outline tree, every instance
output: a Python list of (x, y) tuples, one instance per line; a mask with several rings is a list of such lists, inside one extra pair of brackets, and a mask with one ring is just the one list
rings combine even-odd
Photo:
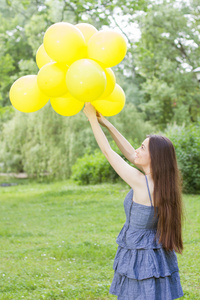
[(165, 127), (167, 123), (175, 121), (179, 124), (193, 122), (197, 120), (200, 113), (200, 92), (198, 83), (192, 70), (200, 65), (200, 56), (199, 39), (200, 35), (199, 24), (199, 17), (197, 12), (199, 8), (197, 2), (193, 1), (188, 5), (171, 0), (171, 1), (164, 1), (158, 4), (152, 4), (147, 13), (138, 18), (141, 30), (141, 39), (137, 44), (137, 48), (134, 55), (136, 70), (145, 80), (141, 85), (141, 89), (145, 92), (144, 102), (139, 105), (140, 109), (147, 113), (147, 119), (151, 119), (154, 124), (158, 124), (161, 129)]
[[(93, 24), (98, 30), (106, 26), (118, 28), (127, 38), (128, 50), (126, 57), (118, 66), (114, 67), (118, 82), (125, 90), (127, 97), (127, 101), (135, 104), (138, 110), (146, 114), (146, 120), (151, 120), (155, 125), (159, 124), (159, 128), (164, 128), (168, 122), (176, 121), (180, 124), (184, 122), (196, 121), (200, 112), (199, 95), (199, 86), (192, 71), (200, 65), (199, 56), (199, 9), (197, 0), (191, 0), (187, 6), (184, 1), (167, 0), (159, 1), (159, 5), (155, 0), (143, 0), (89, 1), (83, 0), (79, 1), (59, 0), (28, 0), (24, 1), (16, 0), (10, 1), (0, 2), (1, 15), (0, 34), (1, 41), (0, 62), (1, 69), (0, 94), (1, 106), (10, 105), (8, 93), (11, 85), (17, 78), (27, 74), (37, 74), (38, 70), (35, 61), (36, 52), (43, 40), (44, 33), (49, 26), (55, 22), (64, 21), (74, 24), (78, 22), (87, 22)], [(135, 41), (133, 26), (136, 22), (141, 29), (141, 37), (139, 41)]]

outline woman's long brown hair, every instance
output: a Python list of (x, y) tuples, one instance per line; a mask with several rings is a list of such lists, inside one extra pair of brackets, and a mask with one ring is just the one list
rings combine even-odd
[(182, 217), (183, 215), (180, 176), (177, 164), (176, 155), (174, 147), (172, 143), (168, 138), (158, 135), (149, 135), (149, 147), (151, 162), (151, 170), (154, 183), (154, 205), (155, 209), (158, 208), (158, 219), (157, 236), (159, 239), (159, 241), (166, 250), (174, 250), (179, 253), (182, 253), (183, 248), (182, 233)]

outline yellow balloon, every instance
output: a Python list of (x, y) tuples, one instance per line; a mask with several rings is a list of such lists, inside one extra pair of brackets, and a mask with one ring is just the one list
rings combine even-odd
[(77, 27), (82, 33), (85, 39), (86, 43), (87, 44), (89, 40), (94, 34), (98, 32), (98, 31), (95, 27), (90, 24), (84, 23), (80, 23), (74, 26)]
[(107, 98), (98, 100), (92, 102), (92, 104), (98, 112), (105, 116), (112, 116), (118, 114), (123, 108), (125, 104), (125, 95), (123, 89), (117, 84), (116, 84), (113, 92)]
[(11, 87), (9, 95), (12, 105), (18, 110), (22, 112), (29, 113), (34, 112), (40, 109), (48, 102), (49, 98), (49, 97), (44, 94), (39, 88), (37, 82), (37, 75), (28, 75), (22, 77), (15, 81)]
[(67, 87), (71, 95), (77, 99), (81, 101), (90, 102), (100, 97), (100, 95), (104, 92), (106, 85), (106, 77), (105, 73), (100, 65), (94, 61), (89, 59), (82, 59), (73, 63), (68, 69), (66, 77)]
[(85, 57), (86, 43), (83, 35), (78, 28), (68, 23), (64, 22), (60, 22), (54, 24), (49, 27), (45, 33), (44, 37), (44, 41), (43, 41), (45, 49), (47, 53), (54, 61), (68, 64), (69, 66), (73, 62), (77, 60)]
[(120, 33), (110, 30), (108, 31), (100, 31), (93, 35), (90, 39), (88, 43), (88, 57), (104, 64), (106, 68), (112, 67), (116, 65), (122, 61), (126, 54), (127, 48), (126, 42), (124, 38)]
[(63, 95), (67, 93), (66, 76), (67, 71), (68, 67), (64, 65), (54, 62), (52, 62), (42, 67), (38, 73), (37, 77), (38, 83), (39, 88), (47, 95), (50, 97), (58, 97)]
[(36, 55), (36, 62), (39, 69), (40, 69), (45, 65), (51, 62), (53, 62), (53, 61), (48, 55), (45, 50), (43, 43), (38, 49)]
[(107, 81), (106, 87), (104, 92), (101, 96), (100, 95), (101, 99), (108, 97), (113, 91), (116, 83), (116, 81), (115, 75), (111, 68), (105, 68), (107, 69), (103, 69), (105, 73), (106, 77), (106, 81)]
[(72, 116), (80, 112), (84, 105), (84, 102), (79, 101), (73, 97), (68, 93), (67, 94), (61, 97), (57, 98), (52, 98), (50, 101), (53, 108), (57, 113), (63, 116)]

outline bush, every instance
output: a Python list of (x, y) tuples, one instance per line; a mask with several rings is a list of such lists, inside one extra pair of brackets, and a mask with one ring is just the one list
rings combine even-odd
[(82, 157), (77, 159), (76, 163), (73, 165), (72, 170), (72, 179), (76, 181), (77, 181), (78, 184), (95, 184), (105, 182), (115, 182), (119, 177), (118, 175), (113, 169), (105, 157), (99, 149), (97, 149), (93, 154), (89, 154), (87, 153)]
[(184, 192), (196, 194), (200, 192), (200, 122), (186, 126), (178, 126), (175, 124), (170, 126), (166, 129), (165, 134), (173, 143), (176, 150), (177, 158), (183, 181), (183, 188)]

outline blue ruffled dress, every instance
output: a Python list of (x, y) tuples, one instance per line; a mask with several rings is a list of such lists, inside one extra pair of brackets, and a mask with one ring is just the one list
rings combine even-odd
[[(170, 300), (179, 298), (183, 296), (183, 293), (180, 281), (177, 259), (175, 251), (168, 251), (164, 250), (156, 238), (156, 234), (158, 219), (154, 214), (151, 197), (149, 192), (151, 206), (148, 206), (133, 202), (133, 190), (131, 189), (125, 198), (124, 203), (124, 207), (126, 215), (126, 221), (118, 236), (116, 241), (119, 246), (114, 261), (113, 269), (115, 271), (113, 280), (110, 289), (110, 293), (118, 296), (118, 300)], [(146, 177), (148, 192), (149, 190), (148, 182)]]

